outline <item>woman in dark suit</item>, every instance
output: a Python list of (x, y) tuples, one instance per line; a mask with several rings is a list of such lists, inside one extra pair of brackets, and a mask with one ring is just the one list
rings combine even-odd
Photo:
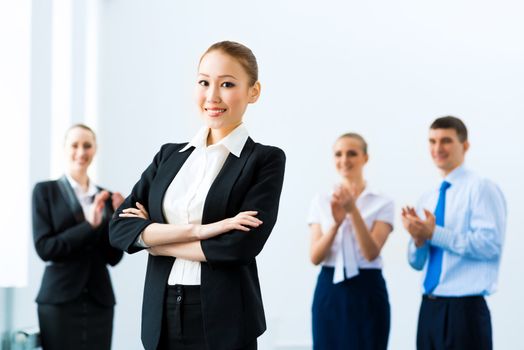
[(110, 241), (114, 246), (132, 253), (148, 247), (149, 253), (142, 312), (142, 341), (145, 349), (206, 349), (221, 350), (256, 349), (258, 337), (266, 328), (255, 257), (260, 253), (276, 221), (284, 173), (285, 155), (279, 148), (255, 143), (249, 136), (241, 121), (248, 104), (256, 102), (260, 93), (256, 60), (250, 49), (240, 44), (226, 41), (213, 44), (201, 58), (196, 83), (196, 100), (205, 125), (189, 143), (163, 145), (110, 223)]
[(39, 324), (43, 350), (72, 349), (85, 349), (102, 350), (111, 348), (113, 309), (115, 301), (107, 265), (115, 266), (122, 259), (122, 252), (110, 246), (108, 236), (108, 222), (115, 208), (122, 204), (123, 198), (118, 192), (112, 194), (95, 185), (89, 178), (87, 171), (96, 152), (96, 138), (94, 132), (86, 125), (78, 124), (73, 126), (66, 132), (65, 149), (67, 167), (66, 174), (57, 180), (38, 183), (33, 190), (32, 211), (34, 244), (38, 254), (47, 264), (37, 298)]

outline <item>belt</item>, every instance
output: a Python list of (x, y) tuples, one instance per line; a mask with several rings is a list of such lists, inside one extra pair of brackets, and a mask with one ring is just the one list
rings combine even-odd
[(423, 297), (424, 300), (428, 300), (432, 301), (437, 300), (453, 300), (468, 299), (472, 299), (483, 298), (483, 296), (481, 295), (461, 296), (439, 296), (431, 294), (424, 294)]

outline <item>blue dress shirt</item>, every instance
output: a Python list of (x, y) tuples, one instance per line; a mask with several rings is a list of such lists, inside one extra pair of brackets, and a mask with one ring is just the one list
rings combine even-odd
[[(488, 295), (495, 291), (506, 225), (506, 218), (507, 214), (505, 198), (496, 184), (460, 166), (447, 175), (444, 180), (452, 184), (447, 192), (444, 227), (436, 226), (432, 239), (417, 249), (412, 239), (409, 244), (408, 257), (410, 265), (417, 270), (424, 270), (424, 277), (427, 269), (430, 244), (443, 249), (442, 269), (439, 282), (432, 294), (439, 296), (453, 296)], [(439, 192), (439, 186), (422, 196), (417, 205), (417, 212), (424, 218), (423, 208), (433, 212), (437, 203)]]

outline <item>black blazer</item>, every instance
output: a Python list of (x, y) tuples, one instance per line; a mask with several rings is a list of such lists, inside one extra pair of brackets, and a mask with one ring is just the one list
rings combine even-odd
[[(235, 230), (200, 242), (207, 261), (201, 265), (201, 297), (204, 326), (208, 348), (214, 350), (229, 350), (243, 347), (264, 332), (266, 327), (255, 258), (261, 251), (276, 221), (284, 174), (285, 154), (281, 149), (256, 143), (249, 137), (239, 158), (230, 154), (211, 187), (205, 201), (202, 220), (203, 224), (219, 221), (247, 210), (256, 210), (263, 224), (246, 232)], [(194, 148), (179, 152), (186, 144), (167, 144), (162, 147), (133, 189), (131, 194), (116, 212), (110, 224), (110, 238), (111, 244), (131, 254), (141, 249), (134, 244), (145, 227), (154, 222), (165, 223), (162, 208), (163, 198), (168, 187)], [(175, 258), (149, 255), (145, 283), (142, 316), (142, 341), (146, 350), (156, 349), (160, 338), (163, 313), (163, 303), (168, 277)], [(119, 218), (117, 214), (125, 208), (133, 207), (136, 201), (142, 203), (148, 210), (151, 219), (131, 218)]]
[(36, 303), (46, 303), (57, 304), (71, 301), (78, 297), (85, 288), (101, 305), (112, 306), (116, 303), (106, 263), (115, 266), (122, 258), (122, 252), (110, 246), (108, 236), (108, 222), (113, 212), (111, 200), (106, 201), (103, 222), (95, 231), (85, 219), (82, 208), (67, 179), (64, 175), (60, 180), (41, 182), (36, 184), (33, 191), (32, 206), (33, 238), (36, 251), (41, 259), (47, 262), (40, 289), (36, 299)]

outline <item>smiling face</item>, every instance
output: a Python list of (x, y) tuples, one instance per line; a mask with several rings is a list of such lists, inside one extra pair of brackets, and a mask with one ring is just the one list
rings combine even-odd
[(461, 142), (455, 129), (449, 128), (440, 128), (436, 129), (430, 129), (429, 134), (429, 147), (431, 156), (436, 166), (441, 170), (444, 175), (448, 174), (463, 163), (465, 158), (465, 154), (469, 148), (469, 142), (466, 140)]
[(233, 57), (218, 50), (214, 50), (205, 54), (200, 63), (198, 71), (197, 84), (195, 96), (199, 111), (209, 129), (220, 131), (225, 136), (242, 122), (243, 116), (248, 104), (256, 102), (260, 94), (260, 85), (258, 81), (251, 85), (249, 76), (241, 64)]
[(368, 160), (368, 156), (364, 151), (362, 142), (356, 138), (350, 137), (341, 137), (336, 142), (333, 148), (335, 166), (338, 173), (345, 178), (353, 178), (362, 176), (363, 168)]
[(70, 174), (86, 173), (88, 168), (92, 161), (96, 153), (96, 142), (94, 134), (90, 131), (80, 127), (74, 127), (68, 131), (65, 141), (65, 153), (67, 165)]

